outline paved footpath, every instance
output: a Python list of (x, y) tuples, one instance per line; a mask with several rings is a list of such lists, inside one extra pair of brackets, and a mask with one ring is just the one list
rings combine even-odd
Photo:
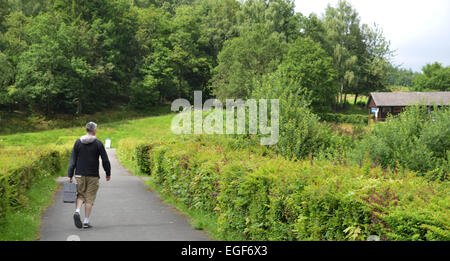
[[(193, 229), (185, 216), (171, 206), (162, 202), (156, 192), (151, 192), (140, 177), (134, 176), (119, 163), (114, 149), (107, 150), (112, 167), (111, 180), (107, 183), (100, 161), (100, 186), (90, 220), (94, 228), (86, 229), (75, 228), (72, 215), (75, 209), (74, 203), (62, 203), (63, 190), (59, 189), (54, 197), (54, 203), (47, 209), (42, 218), (40, 240), (63, 241), (69, 239), (78, 238), (83, 241), (88, 240), (96, 241), (117, 240), (157, 240), (166, 241), (179, 240), (188, 241), (209, 240), (207, 232)], [(68, 180), (65, 178), (58, 178), (59, 183)], [(84, 205), (80, 215), (84, 219)]]

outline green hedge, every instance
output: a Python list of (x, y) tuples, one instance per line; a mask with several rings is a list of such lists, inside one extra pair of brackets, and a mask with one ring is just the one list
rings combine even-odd
[(24, 163), (8, 169), (4, 170), (0, 173), (0, 218), (4, 216), (7, 212), (25, 206), (27, 199), (24, 195), (25, 191), (28, 190), (35, 181), (47, 175), (55, 175), (60, 171), (62, 162), (68, 161), (70, 151), (67, 149), (63, 149), (57, 148), (53, 149), (45, 148), (35, 154), (33, 159), (29, 159)]
[(154, 146), (154, 144), (141, 144), (136, 147), (135, 152), (136, 150), (136, 156), (137, 164), (141, 173), (145, 173), (150, 175), (152, 171), (151, 166), (153, 166), (154, 165), (153, 160), (153, 155), (151, 152)]
[(369, 117), (365, 115), (352, 114), (346, 115), (348, 114), (328, 113), (323, 113), (318, 115), (322, 121), (324, 121), (338, 123), (362, 124), (368, 124)]
[(431, 182), (405, 170), (391, 171), (372, 166), (368, 161), (361, 166), (349, 166), (323, 161), (290, 161), (280, 157), (263, 157), (244, 151), (227, 151), (216, 144), (198, 140), (195, 141), (172, 142), (141, 150), (152, 155), (139, 159), (151, 170), (152, 180), (162, 188), (161, 192), (170, 195), (181, 203), (194, 210), (200, 210), (217, 215), (218, 228), (220, 239), (231, 240), (237, 239), (250, 240), (366, 240), (369, 235), (378, 235), (383, 240), (450, 240), (449, 193), (447, 184)]

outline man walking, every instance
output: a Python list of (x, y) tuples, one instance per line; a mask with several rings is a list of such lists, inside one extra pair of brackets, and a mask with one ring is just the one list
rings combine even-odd
[[(69, 165), (68, 173), (69, 181), (72, 182), (74, 174), (77, 182), (77, 194), (76, 209), (73, 216), (75, 225), (78, 228), (90, 228), (89, 219), (99, 186), (99, 155), (102, 159), (102, 164), (106, 174), (106, 180), (110, 181), (111, 168), (107, 153), (101, 141), (97, 140), (95, 135), (96, 135), (97, 124), (93, 122), (86, 123), (87, 134), (83, 136), (75, 142), (72, 152)], [(80, 210), (84, 202), (85, 206), (85, 220), (81, 223)]]

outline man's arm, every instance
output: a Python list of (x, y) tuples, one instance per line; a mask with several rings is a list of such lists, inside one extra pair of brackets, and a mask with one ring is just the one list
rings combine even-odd
[(77, 140), (74, 145), (73, 148), (71, 155), (70, 162), (69, 161), (68, 176), (71, 180), (72, 178), (75, 170), (78, 157), (78, 148), (77, 150), (78, 142), (80, 140)]
[(110, 177), (111, 173), (111, 167), (109, 159), (105, 149), (103, 145), (99, 140), (98, 142), (99, 144), (100, 154), (102, 161), (103, 168), (105, 171), (107, 177)]

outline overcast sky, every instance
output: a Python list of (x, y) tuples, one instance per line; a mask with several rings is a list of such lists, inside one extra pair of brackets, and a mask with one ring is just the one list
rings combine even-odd
[[(410, 68), (416, 71), (420, 71), (423, 65), (437, 61), (446, 66), (450, 66), (450, 0), (348, 0), (359, 14), (362, 22), (371, 25), (375, 22), (382, 28), (387, 39), (391, 41), (391, 49), (396, 50), (396, 55), (393, 59), (393, 63), (401, 66), (405, 68)], [(335, 7), (339, 0), (295, 0), (296, 11), (308, 16), (312, 11), (320, 16), (323, 14), (328, 3)]]

